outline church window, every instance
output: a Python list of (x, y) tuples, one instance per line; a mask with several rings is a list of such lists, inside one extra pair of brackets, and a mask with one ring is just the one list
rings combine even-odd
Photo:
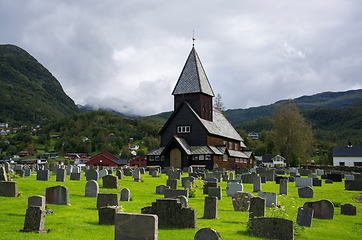
[(232, 142), (229, 142), (229, 149), (232, 149)]
[(193, 155), (193, 159), (194, 161), (198, 161), (199, 160), (199, 156), (197, 155)]
[(154, 161), (154, 156), (150, 156), (149, 159), (150, 161)]
[(177, 128), (177, 132), (180, 133), (190, 133), (190, 126), (178, 126)]
[(155, 161), (160, 161), (160, 156), (156, 156), (155, 159)]
[(211, 160), (211, 155), (205, 155), (205, 160)]
[(228, 157), (225, 153), (223, 156), (223, 161), (228, 161)]
[(199, 160), (205, 160), (204, 157), (204, 155), (199, 155)]

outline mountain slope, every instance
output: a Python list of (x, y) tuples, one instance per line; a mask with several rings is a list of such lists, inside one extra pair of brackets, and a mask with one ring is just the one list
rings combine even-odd
[[(302, 110), (317, 108), (341, 108), (349, 105), (356, 102), (362, 98), (362, 89), (357, 90), (353, 90), (342, 92), (325, 92), (309, 96), (304, 96), (294, 99), (294, 101), (299, 109)], [(225, 115), (230, 122), (233, 126), (237, 126), (242, 123), (261, 117), (264, 117), (273, 115), (275, 110), (276, 105), (287, 100), (282, 100), (272, 104), (258, 107), (254, 107), (246, 109), (230, 109), (225, 111)]]
[(74, 103), (72, 99), (65, 94), (60, 84), (54, 76), (32, 56), (24, 50), (14, 45), (0, 45), (0, 122), (19, 123), (19, 124), (28, 123), (39, 123), (54, 118), (70, 115), (81, 112)]

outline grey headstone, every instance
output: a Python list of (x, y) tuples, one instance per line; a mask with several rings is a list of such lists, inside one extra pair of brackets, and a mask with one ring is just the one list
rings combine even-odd
[(314, 190), (310, 187), (309, 186), (307, 187), (298, 188), (298, 196), (301, 198), (313, 198), (314, 196)]
[(268, 207), (272, 207), (277, 205), (277, 195), (276, 193), (268, 192), (258, 192), (258, 197), (262, 197), (262, 198), (266, 199), (266, 206)]
[(255, 196), (251, 193), (247, 192), (236, 192), (232, 197), (232, 202), (234, 210), (235, 211), (249, 211), (250, 205), (250, 199), (254, 197)]
[(156, 194), (162, 194), (163, 195), (165, 191), (165, 189), (170, 189), (170, 187), (165, 185), (160, 185), (156, 187)]
[(183, 187), (185, 187), (185, 185), (184, 185), (187, 180), (191, 182), (192, 184), (195, 180), (195, 178), (193, 177), (188, 176), (190, 177), (185, 177), (181, 178), (182, 186)]
[(81, 173), (71, 173), (70, 176), (70, 180), (79, 181), (81, 180)]
[(103, 178), (103, 177), (108, 175), (108, 170), (104, 169), (103, 169), (99, 171), (99, 178)]
[[(254, 197), (250, 198), (249, 218), (250, 219), (256, 217), (265, 217), (266, 205), (266, 201), (264, 198), (258, 197)], [(235, 208), (234, 209), (235, 211)]]
[(1, 182), (0, 183), (0, 196), (13, 197), (17, 197), (18, 195), (18, 186), (17, 182), (9, 181), (3, 181)]
[(233, 196), (236, 192), (241, 191), (242, 193), (243, 189), (243, 185), (241, 183), (235, 182), (228, 182), (227, 186), (226, 191), (227, 196)]
[(105, 207), (101, 207), (98, 209), (99, 225), (114, 225), (115, 223), (115, 218), (116, 214), (118, 211), (119, 207), (117, 206), (103, 206)]
[(117, 240), (131, 239), (138, 240), (136, 239), (158, 240), (158, 215), (145, 214), (125, 213), (116, 213), (115, 220), (115, 235), (114, 239)]
[(167, 185), (168, 187), (169, 185), (171, 189), (178, 189), (178, 180), (176, 179), (171, 179), (167, 180), (166, 186)]
[(204, 212), (204, 218), (209, 219), (217, 219), (218, 217), (218, 198), (215, 196), (207, 196), (209, 197), (205, 197)]
[(208, 192), (208, 196), (215, 196), (219, 199), (217, 200), (222, 200), (222, 188), (220, 187), (209, 187)]
[(66, 205), (68, 206), (70, 202), (69, 199), (69, 191), (68, 187), (61, 185), (57, 186), (51, 187), (46, 188), (46, 203), (51, 204), (62, 205)]
[(181, 195), (181, 196), (172, 197), (175, 199), (178, 199), (182, 204), (183, 207), (188, 207), (188, 198), (185, 196)]
[(30, 177), (31, 175), (31, 169), (24, 169), (25, 178), (26, 177)]
[(353, 216), (357, 215), (357, 207), (349, 203), (345, 203), (347, 204), (341, 205), (341, 214), (344, 215), (353, 215)]
[(141, 175), (140, 170), (139, 168), (135, 168), (133, 171), (133, 177), (135, 182), (141, 182)]
[(253, 192), (257, 192), (262, 191), (261, 178), (262, 177), (254, 177), (253, 180)]
[(129, 189), (127, 188), (123, 188), (121, 191), (121, 200), (119, 201), (130, 201), (130, 197), (131, 193)]
[(37, 173), (37, 180), (44, 181), (49, 181), (49, 174), (50, 176), (49, 170), (38, 170)]
[(91, 180), (87, 182), (85, 186), (85, 197), (97, 197), (98, 195), (99, 190), (99, 186), (97, 182), (95, 180)]
[(4, 167), (0, 167), (0, 181), (7, 181), (8, 180), (7, 177), (6, 171)]
[(164, 198), (172, 198), (183, 195), (187, 197), (188, 199), (189, 195), (189, 190), (187, 189), (183, 190), (179, 189), (165, 189), (164, 194)]
[(59, 168), (58, 170), (57, 168), (56, 181), (61, 182), (65, 182), (66, 177), (66, 173), (65, 169)]
[(250, 233), (255, 236), (258, 237), (266, 238), (271, 239), (288, 239), (293, 240), (294, 238), (294, 222), (290, 220), (279, 218), (254, 218), (250, 219), (252, 227)]
[(222, 239), (219, 233), (215, 230), (211, 228), (202, 228), (195, 234), (194, 239), (195, 240), (220, 240)]
[(36, 196), (32, 196), (28, 198), (28, 208), (33, 206), (37, 207), (41, 207), (41, 208), (45, 209), (45, 203), (46, 201), (44, 196), (38, 195), (34, 195)]
[(295, 181), (295, 187), (308, 187), (306, 186), (312, 187), (313, 185), (313, 179), (311, 178), (296, 178)]
[(312, 202), (308, 202), (304, 203), (303, 208), (304, 208), (308, 207), (314, 209), (313, 218), (328, 219), (333, 219), (334, 217), (334, 206), (332, 202), (328, 200), (319, 200), (321, 201)]
[(98, 193), (97, 200), (97, 209), (102, 208), (100, 207), (113, 206), (118, 206), (119, 208), (119, 194), (107, 193)]
[(114, 175), (107, 175), (102, 178), (103, 183), (103, 187), (106, 188), (120, 189), (119, 188), (119, 186), (118, 177)]
[(99, 177), (99, 172), (96, 170), (90, 170), (91, 171), (87, 171), (85, 174), (87, 182), (88, 181), (95, 180), (93, 181), (98, 181)]
[(297, 220), (296, 223), (300, 226), (308, 227), (312, 227), (313, 215), (314, 210), (308, 207), (304, 208), (299, 207), (298, 210)]
[(25, 219), (24, 225), (24, 229), (23, 230), (19, 230), (25, 232), (30, 230), (36, 232), (40, 233), (44, 233), (44, 229), (45, 219), (46, 214), (45, 209), (37, 206), (32, 206), (27, 209)]
[(124, 174), (122, 169), (116, 171), (116, 176), (117, 176), (119, 180), (123, 179)]

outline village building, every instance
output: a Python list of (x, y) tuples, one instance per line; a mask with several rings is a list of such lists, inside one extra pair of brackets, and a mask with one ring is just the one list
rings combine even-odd
[(96, 154), (90, 157), (89, 159), (90, 160), (85, 163), (86, 166), (101, 166), (120, 167), (126, 165), (127, 165), (128, 161), (126, 158), (119, 158), (111, 154), (106, 151), (103, 151), (103, 152)]
[(333, 165), (336, 166), (362, 166), (362, 146), (354, 146), (351, 144), (347, 145), (349, 146), (334, 146), (333, 149)]
[(285, 167), (287, 165), (285, 157), (280, 155), (263, 155), (262, 158), (262, 166), (267, 167)]
[(161, 139), (160, 147), (152, 150), (146, 154), (148, 166), (154, 166), (183, 168), (194, 165), (203, 166), (211, 170), (216, 163), (220, 167), (228, 169), (234, 169), (237, 167), (253, 167), (254, 163), (254, 158), (246, 155), (243, 151), (245, 147), (243, 140), (225, 117), (222, 112), (213, 109), (213, 101), (214, 93), (212, 89), (195, 48), (193, 47), (190, 53), (175, 87), (172, 93), (174, 97), (174, 111), (160, 131)]
[(259, 137), (258, 133), (254, 132), (252, 132), (248, 134), (248, 139), (257, 140)]
[(140, 156), (135, 158), (131, 160), (130, 160), (128, 164), (132, 167), (132, 166), (136, 166), (140, 167), (144, 166), (145, 168), (147, 165), (147, 160), (143, 157)]

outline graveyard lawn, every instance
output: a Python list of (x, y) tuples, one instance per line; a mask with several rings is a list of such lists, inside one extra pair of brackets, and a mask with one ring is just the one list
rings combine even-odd
[[(56, 182), (56, 175), (50, 175), (50, 181), (37, 181), (35, 173), (30, 177), (13, 179), (18, 182), (18, 190), (21, 194), (16, 198), (0, 196), (0, 239), (92, 239), (114, 239), (114, 226), (106, 225), (99, 225), (98, 219), (97, 198), (84, 197), (86, 181), (84, 173), (80, 181), (70, 181), (70, 175), (66, 176), (66, 182)], [(321, 187), (314, 187), (314, 199), (308, 199), (298, 198), (298, 188), (295, 187), (295, 182), (290, 182), (288, 196), (278, 196), (278, 202), (285, 207), (285, 211), (266, 207), (266, 217), (283, 217), (296, 222), (298, 207), (302, 207), (306, 201), (315, 201), (327, 199), (340, 205), (350, 203), (357, 206), (357, 216), (340, 215), (340, 207), (335, 208), (334, 220), (313, 219), (312, 228), (297, 228), (295, 239), (359, 239), (362, 235), (362, 221), (361, 212), (362, 204), (355, 199), (361, 192), (344, 190), (344, 182), (338, 182), (331, 184), (325, 184)], [(176, 240), (193, 239), (197, 231), (202, 228), (212, 228), (219, 232), (223, 239), (260, 239), (249, 234), (247, 227), (249, 212), (234, 211), (231, 198), (226, 195), (226, 181), (218, 184), (222, 189), (222, 200), (218, 200), (218, 219), (203, 219), (205, 197), (200, 190), (195, 198), (189, 198), (189, 206), (197, 210), (197, 229), (173, 229), (160, 227), (158, 231), (159, 239), (171, 239)], [(102, 179), (98, 180), (100, 193), (120, 193), (122, 188), (128, 188), (132, 194), (129, 202), (120, 202), (123, 212), (132, 213), (141, 213), (141, 208), (148, 206), (164, 195), (156, 194), (156, 186), (167, 184), (167, 176), (163, 173), (158, 179), (147, 174), (141, 175), (142, 182), (135, 182), (131, 176), (126, 176), (118, 182), (120, 189), (102, 188)], [(45, 224), (45, 229), (50, 231), (44, 234), (19, 232), (23, 229), (29, 196), (40, 195), (45, 196), (46, 188), (63, 185), (69, 188), (70, 200), (70, 206), (47, 204), (47, 209), (53, 212), (46, 215)], [(279, 193), (279, 185), (273, 182), (262, 183), (262, 191)], [(253, 184), (243, 184), (245, 192), (253, 192)], [(179, 189), (183, 189), (179, 180)], [(187, 172), (181, 177), (188, 177)], [(258, 193), (253, 193), (255, 197)]]

